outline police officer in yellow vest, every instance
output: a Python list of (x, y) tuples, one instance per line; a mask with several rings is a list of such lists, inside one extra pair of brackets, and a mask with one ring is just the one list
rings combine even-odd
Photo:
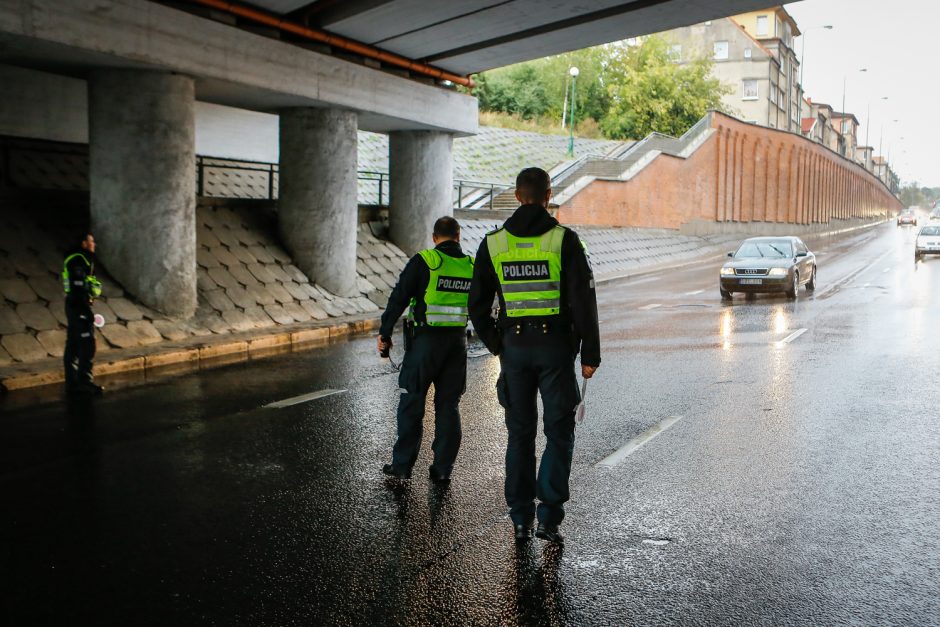
[[(546, 211), (551, 194), (549, 174), (538, 168), (527, 168), (517, 176), (515, 196), (521, 205), (500, 229), (490, 232), (479, 247), (469, 302), (470, 317), (476, 331), (489, 350), (500, 357), (501, 373), (497, 382), (497, 396), (505, 411), (508, 434), (505, 493), (517, 541), (528, 541), (537, 514), (536, 536), (554, 543), (564, 542), (558, 528), (564, 517), (564, 503), (569, 500), (569, 480), (574, 444), (575, 410), (581, 399), (575, 369), (575, 358), (580, 350), (582, 376), (589, 379), (601, 363), (597, 307), (593, 276), (584, 247), (575, 232), (561, 225)], [(544, 405), (543, 428), (548, 442), (536, 473), (537, 397), (540, 393)], [(491, 313), (494, 294), (499, 298), (498, 320)]]
[(408, 262), (391, 294), (383, 316), (378, 342), (379, 354), (385, 356), (391, 347), (394, 326), (406, 307), (411, 306), (405, 326), (405, 352), (399, 377), (401, 393), (397, 417), (398, 437), (393, 449), (392, 462), (383, 467), (384, 474), (402, 479), (410, 478), (421, 445), (426, 398), (430, 386), (434, 384), (435, 434), (432, 446), (433, 462), (429, 469), (430, 480), (437, 482), (449, 481), (461, 440), (459, 402), (465, 388), (467, 361), (466, 348), (467, 304), (473, 270), (473, 259), (463, 253), (460, 244), (460, 225), (453, 217), (442, 217), (435, 222), (433, 233), (434, 248), (422, 251)]
[(101, 295), (101, 285), (94, 274), (94, 257), (96, 246), (94, 236), (90, 233), (85, 233), (77, 248), (68, 254), (63, 263), (62, 279), (65, 296), (65, 307), (67, 322), (67, 333), (64, 357), (65, 380), (67, 392), (81, 394), (100, 394), (104, 388), (94, 383), (92, 368), (96, 350), (95, 333), (91, 303)]

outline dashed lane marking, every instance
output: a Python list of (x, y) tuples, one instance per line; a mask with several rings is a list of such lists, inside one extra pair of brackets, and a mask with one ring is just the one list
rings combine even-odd
[(662, 305), (658, 303), (654, 303), (656, 304), (651, 304), (640, 307), (639, 310), (647, 311), (661, 307)]
[(891, 268), (889, 266), (882, 271), (882, 273), (886, 273), (890, 272)]
[(346, 392), (348, 390), (342, 389), (325, 389), (267, 404), (261, 408), (278, 409), (291, 406), (310, 401)]
[(596, 464), (599, 467), (614, 467), (621, 463), (624, 459), (682, 419), (682, 416), (670, 416), (631, 440), (619, 449)]
[(686, 295), (691, 296), (700, 294), (704, 292), (704, 289), (700, 289), (694, 291), (686, 292)]
[(776, 343), (779, 346), (784, 346), (794, 341), (806, 332), (807, 332), (808, 328), (800, 328), (792, 333), (782, 340)]

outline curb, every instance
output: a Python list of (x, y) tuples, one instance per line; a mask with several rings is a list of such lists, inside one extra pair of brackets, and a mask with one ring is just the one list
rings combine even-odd
[[(288, 352), (298, 352), (313, 349), (334, 340), (375, 330), (380, 326), (380, 317), (371, 315), (367, 317), (354, 317), (342, 318), (316, 325), (286, 325), (273, 331), (255, 333), (251, 332), (221, 336), (208, 341), (204, 338), (196, 338), (150, 349), (140, 348), (105, 352), (100, 354), (94, 368), (95, 376), (104, 378), (134, 373), (164, 374), (169, 370), (185, 372), (263, 358)], [(29, 364), (21, 364), (0, 369), (0, 387), (7, 392), (65, 383), (60, 359), (51, 358)]]
[[(216, 337), (211, 339), (193, 338), (182, 342), (166, 343), (153, 347), (108, 351), (100, 354), (94, 368), (95, 376), (104, 378), (130, 374), (153, 374), (182, 373), (264, 358), (289, 352), (299, 352), (313, 349), (335, 340), (376, 330), (380, 325), (380, 315), (371, 314), (336, 319), (320, 323), (287, 325), (265, 332), (247, 332)], [(0, 387), (5, 393), (65, 383), (61, 360), (50, 358), (41, 361), (0, 368)], [(680, 262), (667, 262), (639, 268), (635, 271), (596, 278), (598, 284), (637, 277), (723, 259), (725, 254), (714, 252), (716, 245), (711, 252)], [(829, 237), (848, 234), (878, 226), (889, 219), (838, 230), (807, 235), (805, 239)]]

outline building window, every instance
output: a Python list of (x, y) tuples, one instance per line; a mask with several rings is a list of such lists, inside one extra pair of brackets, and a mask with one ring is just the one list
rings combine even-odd
[(725, 60), (729, 58), (729, 45), (728, 41), (718, 41), (714, 43), (714, 59), (719, 60)]
[(849, 132), (849, 121), (847, 120), (843, 120), (842, 123), (842, 133), (845, 134)]
[(757, 100), (759, 97), (758, 81), (755, 79), (745, 79), (742, 83), (743, 90), (742, 100)]
[[(772, 85), (769, 92), (770, 101), (774, 104), (778, 103), (777, 102), (777, 90)], [(746, 93), (746, 86), (745, 88), (745, 95)], [(756, 81), (752, 81), (755, 83), (756, 85)], [(747, 82), (745, 80), (745, 85)], [(746, 99), (746, 94), (745, 97)]]
[(675, 62), (681, 61), (682, 46), (677, 44), (670, 46), (669, 53), (670, 59)]
[(767, 15), (762, 15), (757, 17), (756, 29), (756, 33), (758, 37), (767, 36), (769, 33), (768, 29), (769, 23)]
[(747, 59), (751, 59), (752, 57), (752, 50), (749, 46), (744, 49), (744, 58)]

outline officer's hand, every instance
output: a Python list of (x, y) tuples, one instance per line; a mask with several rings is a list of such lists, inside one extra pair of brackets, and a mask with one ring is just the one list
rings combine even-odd
[(582, 375), (584, 379), (591, 379), (597, 370), (597, 367), (588, 366), (582, 364)]
[(388, 352), (391, 348), (393, 344), (391, 338), (383, 338), (380, 334), (377, 338), (377, 347), (379, 354), (383, 356), (387, 356)]

